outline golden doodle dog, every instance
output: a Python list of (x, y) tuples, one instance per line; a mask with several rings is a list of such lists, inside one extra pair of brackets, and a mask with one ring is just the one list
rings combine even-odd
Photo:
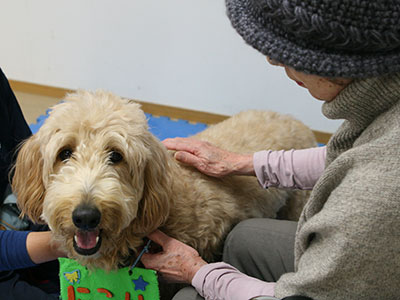
[[(53, 107), (49, 117), (39, 131), (23, 144), (16, 161), (13, 185), (22, 213), (37, 222), (46, 222), (54, 233), (54, 238), (68, 254), (72, 258), (89, 267), (97, 266), (109, 270), (131, 262), (147, 235), (158, 228), (170, 235), (196, 248), (206, 260), (211, 261), (220, 255), (224, 238), (233, 225), (246, 218), (261, 217), (275, 218), (280, 210), (288, 208), (287, 212), (296, 218), (307, 197), (307, 192), (261, 188), (254, 176), (230, 176), (220, 179), (208, 177), (191, 168), (178, 163), (160, 141), (149, 132), (145, 114), (137, 103), (103, 91), (92, 92), (80, 91), (68, 96), (65, 101)], [(236, 152), (249, 153), (265, 149), (280, 149), (303, 148), (315, 146), (314, 135), (306, 126), (291, 117), (264, 111), (251, 111), (241, 113), (207, 129), (196, 136), (222, 148)]]

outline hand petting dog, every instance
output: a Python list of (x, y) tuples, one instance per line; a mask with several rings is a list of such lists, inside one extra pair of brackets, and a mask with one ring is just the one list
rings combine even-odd
[(191, 283), (193, 278), (196, 273), (202, 266), (207, 264), (200, 256), (196, 250), (189, 246), (175, 239), (168, 236), (164, 233), (158, 230), (148, 235), (148, 238), (162, 247), (162, 251), (154, 254), (148, 253), (143, 254), (141, 260), (146, 268), (155, 270), (161, 274), (161, 278), (168, 282), (187, 283)]
[(231, 152), (218, 148), (210, 143), (192, 138), (173, 138), (171, 139), (166, 139), (162, 142), (168, 149), (178, 151), (174, 154), (175, 159), (185, 164), (190, 165), (196, 168), (201, 172), (209, 176), (220, 178), (229, 175), (250, 175), (254, 176), (253, 158), (253, 154), (240, 154)]

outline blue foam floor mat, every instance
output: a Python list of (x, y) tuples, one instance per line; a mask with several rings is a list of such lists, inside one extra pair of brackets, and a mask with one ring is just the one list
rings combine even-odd
[[(150, 131), (155, 135), (158, 139), (163, 140), (167, 138), (180, 137), (186, 137), (191, 136), (207, 128), (207, 124), (199, 123), (191, 123), (185, 120), (175, 120), (168, 117), (162, 116), (159, 117), (146, 113), (147, 118)], [(38, 117), (35, 123), (29, 125), (31, 130), (33, 134), (37, 132), (44, 122), (48, 116), (49, 110), (47, 110), (45, 115), (42, 115)]]

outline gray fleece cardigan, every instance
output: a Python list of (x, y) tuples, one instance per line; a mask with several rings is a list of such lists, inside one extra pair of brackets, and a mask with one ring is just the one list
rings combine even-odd
[(276, 284), (275, 295), (282, 298), (293, 294), (310, 296), (315, 300), (389, 299), (400, 299), (400, 73), (394, 75), (358, 80), (349, 85), (332, 101), (323, 104), (323, 114), (330, 119), (344, 119), (343, 124), (333, 136), (327, 146), (326, 170), (316, 184), (299, 221), (295, 246), (295, 272), (283, 275)]

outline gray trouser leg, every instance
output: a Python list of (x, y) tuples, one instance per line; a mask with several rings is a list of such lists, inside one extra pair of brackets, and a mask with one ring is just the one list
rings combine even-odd
[(199, 295), (196, 290), (192, 287), (186, 287), (182, 289), (174, 296), (175, 297), (171, 300), (203, 300), (204, 298)]
[[(229, 234), (226, 240), (224, 250), (223, 260), (232, 265), (247, 275), (258, 278), (265, 281), (276, 282), (283, 273), (294, 271), (294, 240), (297, 226), (296, 222), (282, 220), (268, 219), (252, 219), (246, 220), (238, 224)], [(174, 296), (173, 300), (200, 300), (204, 298), (199, 296), (193, 287), (188, 287), (181, 290)]]
[(276, 282), (282, 274), (294, 271), (294, 242), (297, 226), (297, 222), (264, 218), (262, 219), (252, 219), (246, 220), (240, 223), (231, 231), (226, 240), (224, 250), (223, 260), (249, 276), (255, 277), (268, 282)]

